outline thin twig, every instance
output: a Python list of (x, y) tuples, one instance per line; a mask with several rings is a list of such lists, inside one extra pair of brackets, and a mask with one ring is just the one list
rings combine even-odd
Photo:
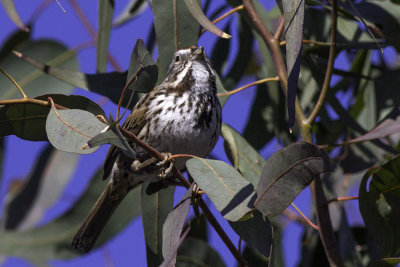
[[(219, 17), (212, 21), (213, 24), (215, 24), (232, 14), (239, 11), (244, 9), (243, 5), (240, 5), (228, 11)], [(207, 31), (205, 30), (207, 29), (203, 28), (200, 33), (201, 36), (203, 34)]]
[(11, 81), (20, 92), (22, 94), (23, 98), (27, 98), (27, 96), (23, 90), (11, 75), (8, 74), (4, 69), (0, 67), (0, 71)]
[(334, 202), (343, 201), (356, 200), (360, 197), (356, 196), (348, 196), (346, 197), (335, 197), (330, 199), (326, 201), (325, 205), (328, 205)]
[(255, 81), (246, 85), (228, 92), (224, 93), (217, 94), (218, 97), (225, 96), (229, 96), (239, 92), (245, 89), (254, 85), (256, 85), (273, 81), (279, 81), (279, 77), (275, 76), (277, 77), (267, 78)]
[[(28, 98), (17, 99), (1, 100), (0, 101), (0, 105), (5, 105), (22, 104), (27, 103), (44, 106), (50, 106), (50, 103), (47, 101), (40, 100), (26, 97)], [(69, 108), (56, 104), (55, 103), (55, 107), (58, 109), (67, 109)]]
[(307, 125), (311, 125), (313, 123), (317, 116), (325, 101), (326, 96), (329, 88), (333, 70), (334, 63), (336, 55), (336, 43), (337, 21), (337, 10), (336, 6), (337, 6), (336, 0), (332, 0), (332, 19), (331, 40), (330, 49), (328, 63), (325, 76), (323, 85), (317, 102), (313, 110), (310, 115), (307, 119), (306, 122)]
[(312, 227), (314, 229), (318, 231), (319, 229), (317, 225), (316, 225), (302, 213), (300, 209), (293, 203), (291, 203), (291, 206), (295, 209), (308, 225)]
[(173, 0), (173, 4), (174, 18), (174, 31), (175, 51), (179, 50), (178, 49), (178, 33), (177, 16), (177, 3), (176, 1), (178, 0)]

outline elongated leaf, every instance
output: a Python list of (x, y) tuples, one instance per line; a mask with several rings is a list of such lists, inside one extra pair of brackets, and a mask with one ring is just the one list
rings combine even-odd
[(186, 267), (197, 266), (203, 266), (224, 267), (226, 266), (220, 255), (205, 241), (197, 239), (191, 238), (187, 238), (180, 247), (178, 253), (176, 266), (182, 267)]
[(168, 215), (164, 223), (163, 227), (162, 252), (164, 259), (169, 259), (169, 263), (168, 266), (175, 265), (176, 261), (176, 254), (178, 250), (180, 243), (181, 236), (185, 221), (190, 209), (191, 201), (191, 195), (192, 197), (194, 182), (192, 184), (181, 200), (177, 205)]
[[(12, 54), (10, 54), (2, 60), (2, 68), (10, 74), (24, 90), (28, 96), (32, 98), (40, 95), (60, 93), (65, 94), (71, 93), (74, 87), (59, 81), (49, 76), (45, 75), (34, 67), (24, 62), (19, 58)], [(75, 51), (70, 51), (64, 46), (54, 41), (45, 40), (36, 41), (37, 42), (24, 43), (24, 46), (18, 48), (20, 52), (24, 53), (25, 55), (33, 57), (40, 62), (44, 62), (48, 65), (55, 67), (55, 66), (72, 70), (78, 70), (78, 63)], [(0, 100), (21, 98), (21, 94), (18, 90), (4, 75), (0, 75)]]
[(194, 158), (187, 161), (186, 165), (189, 172), (197, 184), (205, 191), (216, 207), (222, 214), (227, 219), (231, 221), (236, 221), (240, 219), (252, 209), (252, 200), (254, 196), (254, 190), (252, 184), (247, 181), (238, 171), (226, 163), (221, 161), (198, 158)]
[(83, 146), (91, 139), (107, 127), (107, 125), (99, 121), (93, 114), (83, 110), (74, 109), (66, 110), (59, 110), (55, 111), (51, 109), (46, 121), (46, 133), (51, 144), (56, 148), (60, 150), (82, 154), (87, 154), (92, 153), (98, 149), (98, 147), (83, 149)]
[(292, 144), (285, 148), (273, 154), (267, 161), (265, 165), (256, 191), (258, 196), (254, 204), (255, 207), (268, 217), (277, 215), (285, 209), (305, 187), (309, 185), (314, 178), (324, 172), (332, 171), (333, 168), (328, 155), (325, 151), (312, 144), (304, 142), (298, 142)]
[(198, 22), (194, 20), (188, 9), (183, 1), (176, 1), (176, 12), (174, 12), (174, 1), (157, 0), (153, 0), (152, 5), (154, 16), (155, 31), (156, 31), (158, 51), (159, 52), (158, 67), (159, 74), (158, 79), (158, 84), (164, 79), (173, 54), (176, 50), (197, 45), (199, 26)]
[(148, 7), (148, 1), (144, 0), (130, 0), (122, 12), (115, 20), (113, 24), (116, 27), (120, 26), (125, 23), (139, 15)]
[(362, 179), (359, 191), (359, 208), (365, 224), (369, 233), (377, 242), (380, 248), (381, 256), (386, 257), (397, 256), (400, 252), (400, 206), (398, 205), (400, 202), (400, 157), (398, 156), (381, 167), (372, 169), (367, 172)]
[(29, 31), (28, 27), (24, 24), (18, 14), (14, 4), (14, 0), (1, 0), (2, 3), (8, 15), (13, 22), (22, 30), (26, 32), (30, 32)]
[(153, 89), (157, 81), (158, 75), (158, 69), (150, 53), (147, 49), (142, 39), (138, 39), (132, 51), (129, 69), (128, 71), (127, 82), (135, 76), (136, 77), (133, 83), (129, 87), (129, 88), (139, 92), (148, 92)]
[(201, 8), (197, 0), (184, 0), (184, 2), (194, 18), (206, 29), (212, 33), (222, 38), (226, 38), (227, 39), (231, 38), (231, 36), (221, 30), (216, 26), (206, 17)]
[[(27, 231), (21, 232), (7, 231), (0, 233), (0, 253), (3, 255), (20, 257), (32, 261), (41, 263), (42, 266), (48, 261), (52, 259), (63, 259), (75, 257), (78, 255), (76, 251), (72, 250), (70, 243), (76, 231), (84, 218), (104, 188), (104, 183), (99, 182), (103, 171), (98, 171), (93, 177), (88, 189), (71, 209), (60, 218), (44, 226)], [(107, 240), (123, 229), (134, 217), (138, 215), (140, 210), (131, 203), (138, 203), (139, 199), (139, 189), (134, 189), (122, 202), (103, 231), (96, 246), (100, 246)]]
[(23, 46), (23, 43), (28, 42), (29, 42), (30, 38), (30, 33), (32, 32), (27, 32), (19, 30), (12, 32), (12, 34), (4, 41), (3, 42), (0, 51), (0, 60), (1, 60), (5, 57), (14, 49), (19, 46)]
[(7, 200), (4, 206), (5, 211), (2, 219), (2, 223), (5, 229), (9, 230), (16, 229), (21, 222), (26, 216), (28, 212), (32, 206), (35, 198), (38, 194), (39, 188), (41, 184), (41, 179), (45, 171), (46, 167), (46, 163), (48, 163), (50, 158), (54, 152), (54, 150), (50, 144), (41, 152), (35, 163), (34, 167), (32, 171), (27, 179), (26, 183), (20, 188), (19, 192), (14, 192), (10, 190), (6, 199)]
[(162, 234), (163, 225), (169, 213), (173, 207), (173, 201), (174, 187), (167, 188), (150, 195), (146, 195), (146, 189), (149, 184), (149, 180), (141, 186), (141, 203), (143, 227), (144, 231), (146, 246), (147, 266), (159, 266), (163, 261), (162, 248), (162, 244), (163, 232)]
[(286, 53), (286, 58), (288, 78), (288, 85), (287, 100), (289, 119), (289, 129), (293, 129), (295, 118), (295, 102), (299, 76), (300, 72), (301, 51), (303, 36), (304, 10), (305, 4), (305, 0), (282, 0), (285, 25)]
[[(33, 141), (46, 141), (48, 140), (45, 127), (46, 121), (50, 108), (50, 107), (29, 103), (23, 103), (19, 104), (7, 105), (0, 107), (0, 136), (15, 135), (23, 139)], [(103, 110), (95, 103), (86, 97), (73, 95), (68, 96), (57, 94), (53, 94), (49, 95), (45, 95), (37, 97), (34, 99), (42, 100), (47, 102), (50, 96), (56, 104), (69, 108), (81, 109), (92, 113), (95, 115), (104, 115)]]
[(385, 120), (372, 130), (369, 132), (359, 137), (350, 140), (340, 144), (342, 145), (363, 142), (381, 138), (385, 137), (392, 134), (398, 133), (400, 130), (400, 116), (398, 116), (394, 119), (389, 118)]
[(256, 187), (262, 172), (262, 170), (266, 162), (262, 156), (252, 147), (248, 143), (241, 135), (232, 128), (226, 124), (222, 124), (221, 134), (229, 146), (230, 155), (232, 156), (233, 160), (234, 167), (238, 169), (244, 177)]
[(231, 226), (240, 237), (246, 242), (247, 246), (257, 249), (259, 253), (270, 259), (271, 254), (271, 250), (273, 242), (273, 229), (267, 217), (263, 215), (260, 212), (256, 211), (252, 213), (253, 217), (247, 220), (235, 222), (230, 222)]
[(108, 50), (111, 32), (112, 23), (114, 8), (114, 0), (99, 0), (98, 3), (99, 6), (98, 11), (98, 30), (96, 51), (97, 65), (97, 72), (105, 72), (106, 70), (108, 55)]

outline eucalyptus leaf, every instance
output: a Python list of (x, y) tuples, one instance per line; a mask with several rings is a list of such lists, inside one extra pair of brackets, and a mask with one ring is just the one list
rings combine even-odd
[(262, 214), (258, 211), (252, 213), (253, 217), (249, 219), (235, 222), (230, 222), (231, 226), (235, 231), (249, 247), (254, 248), (266, 258), (270, 258), (272, 252), (273, 236), (273, 229), (267, 217)]
[(386, 257), (397, 256), (400, 252), (400, 208), (398, 204), (400, 203), (400, 157), (397, 156), (381, 167), (370, 169), (363, 177), (359, 190), (359, 208), (365, 224), (370, 234), (377, 242), (380, 248), (381, 256)]
[(332, 171), (333, 168), (328, 155), (325, 151), (312, 144), (304, 142), (296, 142), (283, 149), (276, 152), (268, 159), (265, 165), (256, 190), (257, 194), (257, 199), (253, 205), (265, 215), (269, 217), (277, 215), (290, 205), (290, 204), (300, 192), (312, 182), (314, 178), (322, 173)]
[(10, 18), (20, 29), (24, 31), (29, 32), (29, 30), (27, 26), (23, 23), (16, 9), (14, 4), (14, 0), (1, 0), (2, 3), (5, 10)]
[(234, 167), (238, 169), (244, 177), (256, 187), (262, 172), (262, 170), (266, 162), (264, 159), (240, 134), (227, 124), (222, 125), (221, 133), (229, 147), (229, 152), (233, 159), (233, 163)]
[(187, 161), (186, 164), (188, 171), (194, 180), (207, 195), (225, 218), (231, 221), (238, 221), (252, 209), (252, 203), (254, 196), (254, 190), (252, 184), (247, 181), (237, 170), (224, 162), (215, 160), (211, 160), (200, 158), (194, 158)]
[[(81, 222), (101, 193), (104, 188), (104, 183), (99, 183), (102, 171), (98, 171), (94, 176), (87, 190), (72, 208), (62, 216), (49, 224), (30, 230), (21, 232), (7, 231), (0, 233), (0, 253), (3, 255), (20, 257), (30, 261), (45, 263), (50, 260), (55, 259), (66, 259), (75, 257), (79, 254), (72, 249), (70, 245), (73, 237)], [(139, 199), (138, 189), (134, 189), (123, 201), (120, 207), (114, 214), (110, 222), (103, 230), (99, 240), (95, 245), (100, 246), (124, 228), (138, 213), (139, 209), (132, 208), (132, 203), (138, 203)]]
[(159, 266), (163, 261), (162, 247), (163, 229), (163, 225), (168, 215), (173, 207), (173, 203), (174, 187), (169, 187), (150, 195), (146, 195), (146, 189), (150, 182), (148, 181), (141, 185), (141, 203), (143, 227), (146, 245), (147, 266)]
[(303, 36), (304, 11), (305, 7), (305, 0), (282, 0), (285, 25), (286, 53), (287, 73), (288, 77), (287, 102), (289, 118), (289, 129), (293, 129), (295, 118), (295, 102), (299, 76), (300, 72), (301, 52)]
[(170, 264), (175, 265), (176, 261), (176, 255), (180, 242), (183, 227), (190, 209), (194, 183), (192, 184), (184, 195), (179, 203), (175, 207), (168, 215), (163, 225), (162, 252), (164, 259), (170, 259), (168, 266), (170, 266)]
[[(183, 1), (176, 1), (176, 12), (174, 12), (174, 1), (157, 0), (153, 0), (152, 5), (154, 17), (154, 22), (157, 39), (156, 38), (159, 55), (157, 66), (158, 64), (158, 84), (164, 79), (173, 54), (176, 50), (192, 46), (197, 46), (198, 33), (199, 29), (199, 23), (195, 20), (193, 18), (189, 10)], [(199, 4), (201, 2), (197, 0)]]
[(99, 121), (93, 114), (83, 110), (74, 109), (64, 110), (56, 110), (51, 109), (46, 121), (46, 132), (50, 142), (55, 148), (68, 152), (72, 152), (80, 154), (90, 154), (97, 150), (98, 147), (84, 149), (84, 145), (91, 139), (105, 129), (107, 125)]
[(98, 25), (97, 44), (96, 48), (97, 68), (97, 72), (104, 72), (106, 71), (108, 56), (108, 50), (111, 32), (112, 22), (114, 10), (114, 0), (98, 0)]
[(130, 0), (129, 2), (121, 13), (115, 20), (113, 24), (116, 27), (120, 26), (125, 23), (139, 15), (148, 7), (149, 2), (146, 0)]
[(226, 38), (227, 39), (231, 38), (231, 36), (223, 31), (221, 30), (216, 26), (206, 17), (201, 8), (198, 1), (196, 0), (184, 0), (185, 3), (187, 7), (195, 19), (206, 29), (212, 33), (222, 38)]
[[(46, 94), (53, 94), (57, 93), (68, 94), (74, 89), (74, 87), (65, 83), (61, 82), (54, 78), (43, 74), (43, 73), (31, 65), (24, 62), (19, 58), (12, 54), (10, 54), (2, 60), (2, 67), (7, 73), (13, 77), (26, 93), (31, 98)], [(26, 42), (20, 47), (18, 47), (18, 51), (30, 57), (34, 57), (38, 61), (53, 67), (57, 66), (58, 67), (73, 70), (78, 70), (78, 63), (75, 51), (70, 51), (64, 46), (57, 42), (48, 40), (40, 40), (33, 42)], [(0, 75), (0, 88), (3, 88), (0, 92), (0, 98), (1, 100), (22, 98), (21, 94), (18, 90), (4, 75)]]
[(188, 238), (183, 243), (180, 247), (178, 253), (176, 265), (178, 267), (203, 266), (224, 267), (226, 266), (220, 255), (206, 242), (200, 239)]
[[(24, 103), (0, 106), (0, 136), (15, 135), (23, 139), (33, 141), (46, 141), (48, 140), (45, 127), (48, 114), (50, 110), (50, 107), (26, 102)], [(69, 96), (58, 94), (52, 94), (50, 95), (46, 95), (35, 97), (35, 99), (45, 101), (47, 102), (49, 97), (51, 97), (55, 103), (61, 106), (73, 109), (80, 109), (85, 110), (95, 115), (104, 115), (104, 111), (95, 103), (86, 97), (74, 95)]]
[(140, 92), (148, 92), (153, 89), (157, 81), (158, 75), (158, 70), (150, 53), (144, 44), (143, 40), (138, 39), (133, 49), (131, 56), (130, 64), (128, 72), (127, 81), (128, 83), (133, 77), (134, 79), (133, 83), (128, 87), (131, 89)]

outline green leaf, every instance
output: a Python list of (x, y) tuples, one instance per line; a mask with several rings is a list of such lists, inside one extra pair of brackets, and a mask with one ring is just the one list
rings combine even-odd
[(381, 255), (385, 257), (397, 256), (400, 252), (400, 178), (400, 157), (397, 156), (381, 167), (369, 170), (363, 177), (359, 190), (359, 208), (365, 224), (371, 236), (376, 240), (380, 247)]
[(1, 0), (7, 14), (12, 21), (22, 30), (26, 32), (29, 32), (29, 28), (26, 26), (24, 24), (18, 14), (14, 4), (14, 0)]
[(135, 76), (134, 82), (127, 88), (140, 92), (144, 92), (147, 93), (153, 89), (157, 81), (158, 75), (158, 69), (150, 53), (147, 49), (142, 39), (138, 39), (133, 49), (131, 56), (130, 64), (128, 72), (127, 81), (128, 82)]
[(238, 235), (246, 242), (247, 246), (257, 249), (257, 251), (267, 258), (271, 257), (273, 241), (273, 229), (267, 217), (263, 215), (260, 212), (256, 211), (252, 213), (253, 217), (251, 219), (234, 222), (229, 222), (231, 226)]
[[(17, 82), (21, 86), (28, 96), (32, 98), (41, 95), (58, 93), (69, 94), (75, 87), (59, 81), (52, 77), (45, 75), (34, 67), (24, 62), (19, 58), (12, 54), (10, 54), (2, 60), (2, 68), (8, 72)], [(24, 47), (18, 48), (20, 52), (28, 56), (34, 57), (37, 61), (46, 63), (47, 65), (74, 70), (78, 70), (78, 63), (75, 51), (69, 50), (64, 46), (54, 41), (44, 40), (36, 41), (36, 42), (24, 43)], [(0, 88), (3, 88), (0, 92), (0, 100), (21, 98), (21, 94), (18, 90), (4, 75), (0, 75)]]
[(105, 72), (106, 70), (108, 58), (108, 50), (111, 32), (112, 23), (114, 8), (114, 0), (99, 0), (98, 5), (99, 6), (98, 11), (98, 31), (96, 51), (97, 65), (97, 72)]
[(226, 38), (227, 39), (231, 38), (231, 36), (221, 30), (210, 21), (205, 15), (202, 10), (198, 1), (196, 0), (184, 0), (184, 2), (194, 18), (206, 29), (212, 33), (222, 38)]
[(75, 154), (54, 150), (49, 144), (42, 152), (30, 174), (25, 185), (11, 200), (6, 207), (5, 229), (18, 229), (19, 231), (33, 228), (42, 218), (45, 212), (57, 202), (64, 191), (65, 187), (73, 176), (77, 163), (78, 165), (79, 156)]
[(229, 147), (229, 152), (233, 159), (233, 164), (235, 168), (239, 170), (244, 177), (256, 187), (262, 172), (262, 170), (266, 162), (262, 156), (252, 147), (248, 143), (241, 135), (227, 124), (223, 124), (221, 130), (221, 134), (224, 138)]
[(178, 253), (176, 266), (179, 267), (205, 266), (222, 267), (226, 266), (224, 262), (221, 258), (219, 254), (211, 247), (209, 245), (206, 241), (201, 240), (192, 238), (187, 238), (180, 247)]
[[(30, 230), (21, 232), (7, 231), (0, 233), (0, 254), (8, 256), (14, 256), (23, 258), (29, 261), (40, 262), (43, 264), (52, 259), (64, 259), (76, 257), (79, 254), (71, 248), (70, 244), (74, 235), (82, 221), (104, 188), (104, 183), (99, 182), (101, 177), (102, 171), (98, 171), (91, 180), (92, 181), (87, 190), (71, 209), (58, 219), (44, 226)], [(134, 189), (122, 202), (110, 221), (104, 229), (96, 245), (99, 246), (126, 226), (134, 217), (138, 215), (139, 209), (132, 205), (132, 203), (138, 203), (139, 199), (138, 189)]]
[(98, 147), (83, 149), (83, 146), (91, 139), (107, 127), (107, 125), (99, 121), (93, 114), (83, 110), (74, 109), (64, 110), (59, 110), (55, 111), (51, 109), (46, 121), (46, 131), (49, 141), (56, 148), (68, 152), (72, 152), (80, 154), (88, 154), (92, 153), (98, 149)]
[(143, 227), (146, 245), (147, 266), (151, 267), (154, 266), (159, 266), (163, 262), (162, 249), (162, 244), (163, 232), (162, 234), (163, 225), (169, 213), (173, 207), (174, 187), (169, 187), (165, 189), (161, 190), (156, 193), (149, 195), (146, 194), (146, 188), (151, 183), (147, 181), (141, 185), (141, 203)]
[(194, 180), (207, 195), (225, 218), (231, 221), (238, 221), (252, 209), (252, 200), (254, 196), (254, 190), (252, 184), (247, 181), (238, 171), (226, 163), (221, 161), (198, 158), (194, 158), (187, 161), (186, 164), (189, 174), (190, 173)]
[[(17, 104), (7, 105), (0, 107), (0, 136), (15, 135), (23, 139), (33, 141), (46, 141), (48, 140), (45, 127), (47, 117), (50, 110), (50, 107), (29, 103)], [(51, 97), (56, 104), (69, 108), (85, 110), (94, 114), (95, 115), (104, 115), (103, 110), (95, 103), (86, 97), (73, 95), (68, 96), (57, 94), (52, 94), (50, 95), (45, 95), (34, 98), (39, 100), (48, 101), (48, 97)]]
[(174, 1), (157, 0), (153, 0), (152, 3), (154, 18), (155, 29), (157, 38), (157, 43), (159, 55), (158, 64), (158, 72), (159, 70), (158, 83), (159, 83), (164, 79), (173, 54), (176, 50), (197, 45), (199, 26), (198, 22), (194, 20), (190, 12), (183, 1), (176, 1), (176, 12), (174, 12)]
[(30, 32), (20, 31), (22, 30), (17, 30), (12, 33), (4, 42), (3, 40), (2, 46), (0, 50), (0, 60), (1, 60), (9, 54), (10, 54), (12, 50), (13, 50), (19, 46), (22, 46), (24, 42), (29, 42), (30, 38)]
[(145, 0), (130, 0), (129, 2), (121, 13), (115, 20), (113, 24), (116, 27), (120, 26), (125, 23), (139, 15), (147, 8), (149, 3)]
[(289, 129), (293, 129), (295, 118), (295, 102), (299, 76), (300, 72), (301, 54), (303, 35), (304, 12), (305, 4), (305, 0), (282, 0), (285, 25), (286, 53), (286, 57), (288, 80), (287, 102), (289, 118)]
[(179, 203), (175, 207), (168, 215), (163, 225), (162, 252), (164, 259), (169, 259), (168, 266), (175, 265), (176, 261), (176, 255), (180, 242), (183, 227), (190, 209), (194, 183), (192, 184), (184, 195)]
[(127, 156), (133, 159), (137, 158), (136, 157), (136, 153), (129, 144), (115, 124), (109, 127), (111, 128), (110, 129), (97, 135), (88, 141), (87, 144), (90, 147), (101, 146), (99, 145), (106, 144), (112, 144), (117, 147)]
[(269, 217), (277, 215), (290, 205), (290, 204), (301, 191), (311, 183), (314, 178), (324, 172), (332, 171), (333, 168), (328, 155), (325, 151), (312, 144), (304, 142), (296, 142), (281, 150), (273, 154), (267, 161), (265, 165), (258, 185), (256, 191), (258, 196), (254, 206), (264, 214)]

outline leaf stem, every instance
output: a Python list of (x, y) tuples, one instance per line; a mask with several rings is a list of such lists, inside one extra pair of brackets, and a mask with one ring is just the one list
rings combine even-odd
[(348, 196), (346, 197), (335, 197), (330, 199), (326, 201), (325, 205), (328, 205), (334, 202), (343, 201), (356, 200), (360, 197), (356, 196)]
[(328, 63), (324, 80), (320, 95), (316, 104), (313, 110), (307, 119), (306, 124), (310, 126), (316, 118), (320, 110), (324, 104), (327, 93), (330, 86), (335, 58), (336, 56), (336, 43), (337, 21), (337, 4), (336, 0), (332, 0), (332, 11), (331, 18), (332, 22), (330, 50), (329, 54)]
[(255, 81), (246, 85), (228, 92), (224, 93), (217, 94), (218, 97), (225, 96), (229, 96), (239, 92), (245, 89), (254, 85), (256, 85), (273, 81), (278, 81), (280, 80), (278, 76), (275, 77), (267, 78)]
[[(242, 5), (240, 5), (238, 6), (234, 8), (233, 8), (225, 13), (211, 22), (214, 24), (215, 24), (232, 14), (236, 12), (240, 11), (244, 9), (244, 6)], [(207, 29), (203, 28), (200, 33), (201, 36), (203, 34), (207, 31), (205, 30)]]
[(274, 38), (278, 40), (279, 40), (283, 32), (285, 23), (284, 18), (282, 15), (280, 19), (279, 25), (274, 35)]
[(20, 92), (22, 94), (23, 98), (27, 98), (27, 96), (23, 90), (11, 75), (8, 74), (4, 69), (0, 67), (0, 71), (13, 83)]
[(306, 217), (304, 213), (302, 213), (302, 211), (293, 203), (291, 203), (291, 206), (295, 209), (308, 225), (312, 227), (314, 229), (318, 231), (319, 230), (318, 226), (314, 224), (311, 220)]

